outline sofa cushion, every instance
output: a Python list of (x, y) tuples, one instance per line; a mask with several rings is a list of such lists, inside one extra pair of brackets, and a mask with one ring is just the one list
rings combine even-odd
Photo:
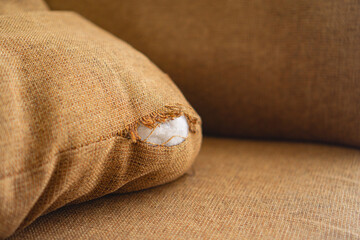
[[(8, 236), (19, 227), (24, 227), (39, 216), (67, 204), (85, 201), (119, 190), (123, 192), (137, 190), (168, 182), (182, 175), (191, 165), (200, 147), (201, 139), (200, 121), (198, 116), (169, 77), (161, 71), (144, 56), (122, 41), (92, 24), (75, 13), (65, 12), (44, 12), (0, 16), (0, 238)], [(185, 115), (190, 131), (185, 141), (175, 146), (151, 145), (141, 141), (136, 128), (141, 124), (154, 129), (162, 122)]]
[(199, 155), (191, 171), (177, 181), (170, 184), (130, 194), (112, 195), (88, 202), (63, 208), (40, 218), (27, 228), (17, 234), (11, 239), (186, 239), (356, 239), (360, 237), (360, 150), (323, 145), (279, 142), (263, 142), (205, 138)]
[(356, 0), (343, 1), (335, 0), (298, 0), (294, 1), (274, 0), (231, 1), (193, 0), (170, 1), (166, 0), (103, 0), (100, 8), (97, 0), (46, 0), (52, 9), (69, 9), (74, 10), (125, 40), (144, 53), (161, 68), (170, 75), (204, 119), (204, 132), (208, 134), (232, 136), (237, 137), (268, 138), (322, 141), (360, 146), (360, 86), (359, 82), (360, 70), (360, 23), (360, 1)]

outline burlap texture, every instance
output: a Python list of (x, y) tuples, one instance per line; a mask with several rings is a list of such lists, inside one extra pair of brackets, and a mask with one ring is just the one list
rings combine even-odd
[[(116, 191), (123, 192), (137, 190), (161, 184), (172, 180), (183, 174), (191, 165), (200, 147), (201, 133), (198, 116), (185, 99), (173, 82), (144, 56), (125, 43), (90, 23), (76, 14), (68, 12), (37, 12), (0, 16), (0, 192), (0, 238), (8, 236), (19, 227), (24, 227), (40, 215), (70, 203), (75, 203), (92, 199)], [(185, 142), (174, 147), (152, 146), (139, 142), (135, 143), (129, 138), (134, 130), (128, 126), (135, 126), (140, 120), (169, 118), (185, 113), (193, 130)]]
[(268, 138), (320, 141), (360, 146), (360, 87), (359, 83), (360, 69), (360, 0), (341, 1), (337, 0), (253, 0), (249, 1), (239, 0), (226, 1), (214, 0), (183, 0), (179, 1), (157, 0), (150, 1), (138, 0), (103, 0), (100, 5), (98, 0), (46, 0), (52, 9), (69, 9), (74, 10), (125, 40), (147, 56), (172, 77), (189, 100), (199, 112), (204, 121), (204, 133), (237, 137)]
[(310, 144), (259, 142), (205, 138), (199, 156), (193, 166), (193, 170), (175, 182), (159, 187), (125, 195), (114, 195), (77, 205), (62, 208), (39, 219), (23, 231), (16, 234), (13, 239), (237, 239), (337, 239), (360, 239), (360, 180), (360, 150)]

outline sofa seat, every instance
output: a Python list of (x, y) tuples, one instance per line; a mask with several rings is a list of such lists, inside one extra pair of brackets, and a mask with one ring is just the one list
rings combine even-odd
[(13, 235), (10, 239), (127, 239), (131, 238), (148, 239), (279, 239), (360, 239), (360, 150), (326, 145), (305, 143), (275, 142), (205, 138), (201, 151), (193, 167), (182, 177), (174, 182), (158, 187), (134, 193), (109, 195), (89, 202), (65, 207), (41, 217), (29, 226)]

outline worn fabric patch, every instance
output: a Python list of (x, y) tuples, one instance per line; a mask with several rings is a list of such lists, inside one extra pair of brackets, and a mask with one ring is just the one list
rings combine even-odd
[(141, 141), (143, 141), (153, 145), (159, 145), (172, 146), (177, 145), (183, 142), (187, 137), (189, 133), (189, 126), (185, 116), (181, 116), (171, 120), (169, 120), (163, 123), (158, 123), (155, 128), (147, 127), (141, 124), (138, 129), (138, 133), (141, 138)]

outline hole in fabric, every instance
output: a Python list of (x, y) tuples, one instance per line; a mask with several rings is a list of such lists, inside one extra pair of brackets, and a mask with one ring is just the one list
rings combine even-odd
[(158, 123), (155, 128), (149, 128), (140, 123), (138, 130), (138, 134), (141, 138), (141, 140), (147, 143), (155, 145), (175, 146), (183, 142), (187, 137), (189, 133), (189, 125), (184, 115), (179, 117), (172, 120), (169, 120), (163, 123)]

